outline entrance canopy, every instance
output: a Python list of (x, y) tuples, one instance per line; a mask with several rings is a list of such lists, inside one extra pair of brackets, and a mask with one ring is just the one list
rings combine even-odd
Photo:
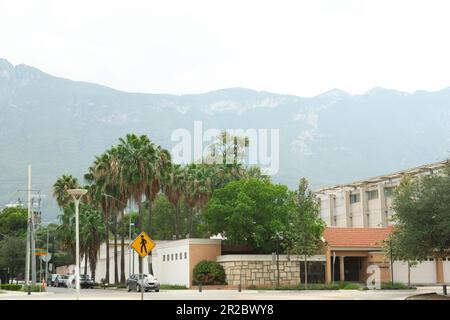
[(329, 227), (324, 230), (324, 239), (326, 243), (326, 282), (330, 283), (333, 279), (339, 281), (357, 281), (361, 282), (366, 280), (366, 272), (368, 264), (376, 264), (382, 267), (386, 266), (383, 252), (382, 254), (383, 241), (387, 240), (389, 235), (392, 231), (392, 227), (382, 228), (355, 228)]

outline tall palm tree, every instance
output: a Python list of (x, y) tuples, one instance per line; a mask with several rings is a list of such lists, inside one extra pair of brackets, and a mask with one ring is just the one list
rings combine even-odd
[(95, 275), (98, 251), (99, 251), (101, 242), (106, 234), (105, 231), (105, 227), (101, 213), (91, 204), (83, 204), (80, 214), (80, 237), (82, 240), (82, 247), (84, 248), (85, 264), (85, 274), (87, 270), (87, 261), (89, 260), (90, 269), (92, 278), (95, 279)]
[(53, 186), (53, 196), (56, 200), (59, 207), (62, 208), (66, 205), (71, 201), (71, 197), (67, 192), (68, 188), (69, 189), (79, 188), (78, 180), (74, 177), (71, 175), (67, 175), (63, 174), (62, 176), (57, 179)]
[[(153, 168), (149, 165), (151, 161), (154, 147), (151, 141), (144, 135), (139, 136), (132, 134), (127, 134), (125, 138), (120, 138), (117, 147), (119, 174), (117, 182), (120, 190), (127, 194), (130, 200), (137, 204), (139, 212), (138, 224), (140, 229), (143, 230), (142, 198), (145, 193), (148, 183), (153, 172)], [(139, 272), (143, 273), (142, 257), (139, 260)]]
[(170, 203), (171, 202), (175, 209), (175, 226), (176, 240), (180, 239), (180, 204), (183, 198), (183, 192), (185, 189), (184, 185), (186, 176), (184, 171), (184, 167), (177, 165), (172, 165), (169, 170), (164, 181), (163, 189), (166, 196)]
[(193, 237), (193, 216), (208, 202), (213, 190), (211, 175), (211, 166), (207, 164), (189, 164), (185, 170), (184, 179), (186, 179), (184, 186), (184, 197), (189, 208), (188, 223), (188, 231), (189, 237)]
[(94, 162), (88, 169), (88, 173), (84, 175), (85, 180), (91, 183), (91, 196), (96, 202), (101, 210), (105, 227), (106, 253), (106, 270), (105, 279), (106, 283), (110, 283), (110, 248), (109, 239), (110, 231), (109, 224), (114, 208), (114, 204), (111, 198), (103, 196), (110, 193), (114, 190), (115, 178), (112, 173), (114, 164), (113, 161), (114, 152), (110, 149), (95, 158)]

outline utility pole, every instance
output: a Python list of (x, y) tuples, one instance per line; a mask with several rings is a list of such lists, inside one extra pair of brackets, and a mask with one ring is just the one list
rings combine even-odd
[[(45, 281), (47, 284), (48, 274), (47, 275), (48, 268), (48, 264), (49, 260), (47, 257), (46, 261), (45, 270)], [(47, 224), (47, 255), (51, 254), (49, 252), (49, 228)]]
[[(36, 283), (36, 257), (35, 252), (36, 254), (35, 235), (35, 221), (34, 212), (31, 212), (31, 269), (32, 285), (34, 286)], [(33, 203), (33, 198), (31, 198), (31, 206)], [(31, 175), (30, 176), (30, 185), (31, 183)], [(30, 193), (31, 195), (31, 184), (30, 187)], [(31, 174), (31, 169), (30, 168), (30, 172)]]
[(27, 226), (28, 224), (27, 233), (26, 255), (25, 277), (25, 283), (29, 290), (28, 289), (28, 294), (30, 294), (31, 293), (30, 288), (30, 267), (31, 251), (30, 253), (31, 247), (31, 224), (32, 220), (31, 215), (32, 217), (31, 210), (31, 165), (29, 165), (28, 168), (28, 213)]

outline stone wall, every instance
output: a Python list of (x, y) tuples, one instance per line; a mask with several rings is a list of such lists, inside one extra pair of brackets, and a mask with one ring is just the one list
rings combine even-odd
[[(224, 267), (226, 275), (226, 279), (229, 285), (237, 285), (241, 283), (244, 288), (252, 285), (270, 287), (276, 284), (277, 274), (277, 263), (272, 261), (272, 255), (221, 255), (216, 260)], [(285, 255), (280, 255), (279, 259), (280, 285), (296, 285), (300, 283), (300, 263), (303, 263), (303, 259), (299, 261), (299, 256), (290, 256), (289, 258)], [(308, 258), (308, 261), (325, 261), (325, 256), (314, 256)]]

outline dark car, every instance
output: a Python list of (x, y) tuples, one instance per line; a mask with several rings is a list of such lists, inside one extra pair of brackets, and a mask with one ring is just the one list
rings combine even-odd
[(69, 277), (66, 275), (57, 275), (54, 281), (54, 286), (57, 287), (67, 287), (67, 281)]
[(90, 277), (89, 275), (80, 275), (80, 288), (93, 288), (94, 286), (94, 282)]
[(145, 292), (147, 292), (151, 290), (157, 292), (159, 292), (160, 288), (160, 285), (157, 279), (155, 278), (150, 274), (134, 274), (128, 279), (127, 280), (127, 288), (128, 292), (132, 291), (133, 290), (139, 292), (140, 292), (143, 285)]

